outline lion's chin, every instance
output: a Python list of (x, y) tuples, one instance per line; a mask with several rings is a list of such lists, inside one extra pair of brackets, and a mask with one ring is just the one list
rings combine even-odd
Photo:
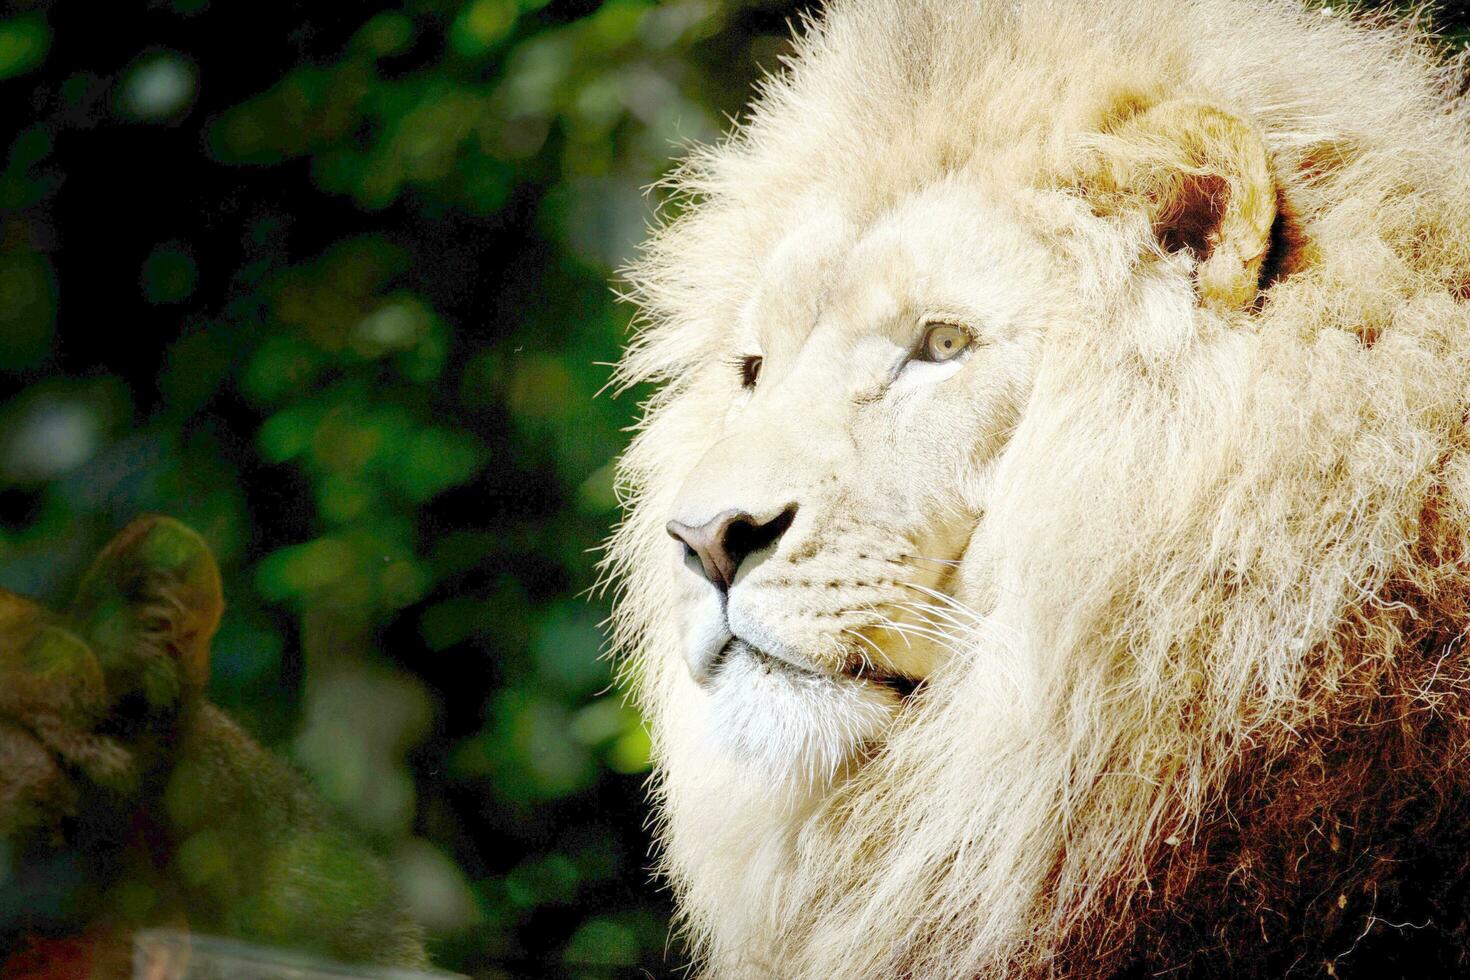
[(826, 785), (882, 737), (902, 704), (898, 696), (883, 686), (840, 675), (821, 674), (793, 667), (737, 641), (708, 689), (707, 739), (715, 750), (736, 760), (755, 778), (798, 788)]

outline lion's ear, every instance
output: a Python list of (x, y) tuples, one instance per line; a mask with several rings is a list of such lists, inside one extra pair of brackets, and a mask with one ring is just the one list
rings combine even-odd
[(1073, 180), (1099, 215), (1143, 211), (1150, 221), (1159, 246), (1168, 253), (1187, 249), (1200, 261), (1195, 275), (1201, 304), (1224, 310), (1242, 309), (1257, 297), (1277, 218), (1278, 192), (1262, 137), (1252, 125), (1234, 114), (1201, 101), (1181, 99), (1158, 104), (1122, 119), (1086, 143)]
[(211, 550), (198, 534), (174, 519), (152, 516), (136, 519), (115, 536), (84, 576), (70, 614), (93, 646), (103, 666), (112, 696), (139, 689), (153, 707), (162, 707), (189, 693), (201, 693), (208, 677), (209, 646), (223, 611), (221, 579)]

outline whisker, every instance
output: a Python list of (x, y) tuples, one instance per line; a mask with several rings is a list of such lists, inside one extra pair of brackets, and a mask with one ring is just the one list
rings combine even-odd
[(899, 585), (917, 592), (930, 598), (976, 621), (981, 618), (975, 611), (950, 595), (931, 588), (900, 580)]
[(945, 622), (954, 629), (945, 631), (946, 635), (962, 635), (968, 633), (992, 638), (1010, 646), (1016, 642), (1016, 636), (1012, 630), (1001, 627), (993, 621), (943, 594), (916, 586), (910, 586), (917, 591), (933, 596), (946, 602), (945, 607), (919, 602), (894, 604), (924, 617), (926, 625), (916, 628), (940, 630)]
[(963, 563), (958, 560), (936, 558), (924, 556), (900, 554), (897, 559), (905, 561), (922, 561), (952, 567), (958, 567)]
[(906, 609), (919, 615), (931, 625), (940, 625), (935, 619), (941, 620), (949, 625), (961, 628), (968, 628), (976, 621), (972, 619), (968, 620), (955, 616), (952, 612), (941, 607), (926, 603), (910, 602), (901, 602), (896, 604), (899, 608)]
[[(912, 651), (912, 644), (907, 633), (900, 630), (895, 630), (900, 637), (905, 643), (908, 650)], [(892, 620), (885, 616), (881, 616), (878, 625), (883, 626), (890, 626), (894, 625)]]
[[(839, 610), (832, 615), (838, 616), (852, 614), (864, 614), (875, 617), (880, 625), (885, 622), (892, 622), (880, 607), (888, 603), (878, 604), (870, 602), (865, 602), (859, 605), (850, 606)], [(901, 636), (908, 649), (912, 650), (912, 642), (905, 636)], [(843, 628), (843, 632), (847, 632), (849, 628)]]
[[(846, 627), (842, 627), (841, 631), (846, 634), (853, 636), (866, 642), (875, 652), (882, 659), (887, 659), (880, 647), (870, 638), (859, 631)], [(861, 655), (865, 664), (871, 669), (873, 664), (864, 652)]]
[(916, 626), (888, 622), (877, 625), (903, 636), (907, 634), (927, 640), (952, 653), (958, 654), (962, 652), (956, 641), (957, 637), (951, 634), (935, 630), (929, 630)]
[(946, 642), (956, 639), (955, 635), (947, 631), (911, 624), (896, 623), (892, 621), (878, 624), (882, 627), (901, 634), (906, 633), (913, 636)]

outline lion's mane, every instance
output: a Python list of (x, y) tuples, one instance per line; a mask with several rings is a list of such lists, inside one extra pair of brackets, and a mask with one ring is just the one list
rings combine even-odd
[[(1450, 971), (1470, 946), (1470, 660), (1462, 646), (1470, 611), (1470, 465), (1465, 416), (1470, 384), (1470, 147), (1460, 71), (1418, 26), (1272, 0), (1026, 0), (834, 0), (730, 138), (695, 153), (672, 181), (682, 205), (653, 235), (631, 278), (644, 323), (621, 368), (624, 380), (661, 384), (622, 468), (630, 514), (614, 538), (610, 565), (621, 587), (615, 636), (653, 730), (663, 860), (697, 956), (718, 975), (804, 977), (1098, 974), (1175, 969), (1239, 975), (1371, 971), (1411, 947)], [(686, 784), (702, 778), (682, 739), (663, 521), (699, 436), (718, 412), (681, 396), (710, 358), (791, 215), (815, 199), (837, 200), (859, 222), (946, 175), (1006, 193), (1059, 187), (1078, 144), (1130, 105), (1193, 96), (1227, 105), (1261, 130), (1282, 195), (1281, 254), (1259, 302), (1220, 331), (1168, 330), (1128, 307), (1139, 258), (1084, 226), (1042, 228), (1082, 269), (1071, 322), (1056, 324), (1025, 411), (997, 470), (998, 580), (1005, 616), (972, 629), (959, 656), (914, 698), (874, 756), (809, 807), (732, 791), (716, 814)]]

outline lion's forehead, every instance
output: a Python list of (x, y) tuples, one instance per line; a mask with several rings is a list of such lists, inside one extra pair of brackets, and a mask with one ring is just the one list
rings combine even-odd
[[(728, 350), (761, 354), (770, 359), (792, 357), (814, 340), (835, 356), (862, 354), (862, 348), (842, 345), (877, 336), (904, 347), (912, 344), (917, 324), (925, 318), (974, 318), (999, 331), (1025, 318), (1026, 309), (1058, 305), (1057, 293), (1065, 292), (1055, 256), (1021, 212), (981, 189), (959, 180), (913, 192), (860, 222), (837, 210), (810, 216), (772, 246), (767, 260), (757, 265), (736, 325), (723, 346)], [(766, 370), (781, 370), (781, 363), (768, 360)]]

